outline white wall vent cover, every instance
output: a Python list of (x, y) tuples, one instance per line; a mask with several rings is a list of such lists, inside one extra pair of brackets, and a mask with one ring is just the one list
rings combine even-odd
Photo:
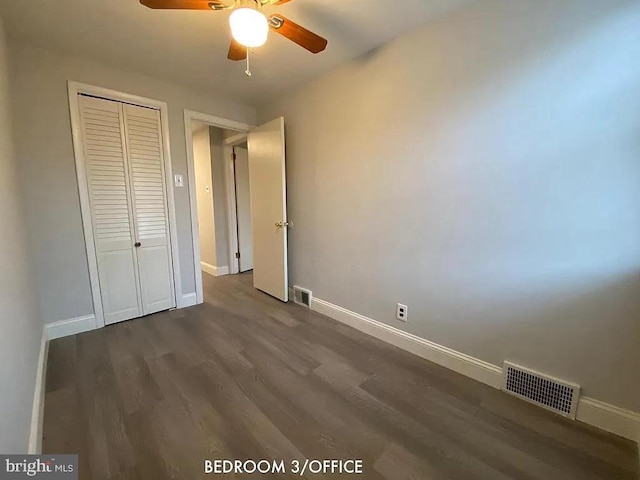
[(310, 308), (311, 304), (312, 298), (312, 293), (311, 291), (298, 286), (293, 286), (294, 296), (294, 303)]
[(503, 370), (505, 379), (502, 390), (568, 418), (575, 419), (580, 391), (580, 386), (551, 377), (505, 361)]

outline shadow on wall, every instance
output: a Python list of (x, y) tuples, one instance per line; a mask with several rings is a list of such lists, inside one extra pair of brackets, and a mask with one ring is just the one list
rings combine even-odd
[[(468, 333), (467, 339), (461, 343), (451, 339), (461, 351), (487, 359), (499, 365), (506, 359), (557, 377), (577, 382), (585, 387), (583, 394), (636, 411), (640, 411), (640, 385), (636, 382), (628, 382), (620, 379), (632, 379), (637, 373), (638, 364), (632, 359), (637, 358), (640, 339), (640, 277), (637, 271), (624, 277), (595, 275), (571, 279), (552, 276), (528, 284), (514, 285), (494, 290), (492, 299), (484, 292), (486, 298), (477, 298), (472, 295), (461, 295), (455, 305), (442, 305), (442, 310), (450, 312), (456, 323)], [(601, 385), (607, 388), (593, 391), (590, 385)], [(623, 405), (619, 404), (622, 398), (629, 399)], [(452, 299), (450, 291), (445, 298)]]
[(399, 301), (410, 306), (409, 322), (400, 326), (412, 333), (495, 364), (507, 359), (582, 384), (586, 395), (640, 412), (640, 387), (635, 370), (640, 363), (640, 162), (640, 91), (640, 4), (630, 0), (506, 1), (490, 0), (476, 3), (393, 42), (360, 61), (334, 71), (260, 112), (263, 119), (286, 116), (290, 215), (297, 227), (290, 234), (290, 274), (293, 283), (311, 288), (318, 297), (395, 326), (395, 304)]

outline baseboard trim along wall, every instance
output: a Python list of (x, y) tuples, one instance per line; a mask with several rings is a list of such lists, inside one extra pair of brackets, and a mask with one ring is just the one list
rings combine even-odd
[(577, 415), (577, 420), (600, 428), (628, 439), (635, 440), (640, 445), (640, 414), (588, 397), (583, 397), (579, 400)]
[(28, 449), (28, 454), (37, 454), (41, 453), (42, 447), (43, 420), (44, 412), (44, 398), (45, 390), (46, 370), (48, 354), (48, 337), (46, 326), (43, 327), (41, 338), (41, 344), (36, 375), (36, 382), (34, 392), (32, 415)]
[(502, 368), (434, 343), (422, 338), (400, 330), (317, 298), (313, 298), (311, 308), (316, 311), (336, 320), (419, 356), (435, 363), (499, 389), (502, 384)]
[(97, 327), (95, 314), (53, 322), (45, 324), (45, 329), (48, 339), (51, 340), (96, 329)]
[[(502, 368), (406, 332), (320, 299), (312, 298), (311, 309), (326, 316), (421, 357), (497, 389), (502, 388)], [(640, 443), (640, 414), (587, 397), (581, 397), (578, 405), (577, 420)]]
[(197, 303), (197, 297), (195, 292), (194, 292), (182, 295), (182, 297), (178, 299), (177, 306), (177, 308), (184, 308), (196, 305)]
[[(47, 339), (51, 340), (81, 333), (89, 331), (98, 328), (94, 314), (62, 320), (45, 324), (44, 329)], [(186, 308), (197, 304), (196, 292), (185, 294), (177, 300), (177, 308)]]
[(201, 270), (214, 276), (223, 276), (229, 274), (229, 267), (225, 266), (217, 267), (212, 265), (205, 262), (201, 262)]

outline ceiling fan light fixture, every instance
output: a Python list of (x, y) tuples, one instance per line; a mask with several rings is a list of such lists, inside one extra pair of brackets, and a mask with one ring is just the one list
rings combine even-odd
[(235, 9), (230, 16), (229, 21), (233, 38), (242, 45), (249, 48), (254, 48), (259, 47), (265, 44), (267, 40), (269, 31), (269, 22), (267, 18), (263, 13), (256, 9), (247, 7)]

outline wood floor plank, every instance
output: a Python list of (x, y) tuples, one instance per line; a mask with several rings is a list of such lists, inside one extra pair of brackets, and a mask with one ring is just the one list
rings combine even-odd
[[(584, 480), (606, 479), (640, 480), (637, 445), (583, 424), (564, 419), (434, 364), (297, 305), (284, 304), (252, 288), (251, 274), (215, 277), (204, 274), (205, 304), (161, 313), (51, 342), (48, 362), (43, 447), (45, 453), (79, 453), (81, 479), (114, 480), (225, 478), (232, 479), (267, 478), (355, 478), (347, 475), (294, 475), (289, 468), (292, 460), (319, 459), (362, 459), (367, 480), (447, 480), (451, 479)], [(286, 460), (289, 472), (264, 476), (237, 474), (205, 476), (203, 460)]]
[(234, 452), (239, 459), (282, 459), (288, 462), (303, 457), (296, 447), (244, 393), (238, 385), (215, 360), (206, 362), (195, 368), (193, 373), (197, 382), (202, 386), (203, 392), (217, 408), (230, 427), (228, 431), (245, 438), (243, 450)]
[(385, 450), (378, 460), (374, 463), (373, 468), (388, 480), (421, 480), (425, 479), (434, 480), (445, 480), (450, 477), (445, 476), (444, 472), (440, 471), (433, 466), (407, 451), (399, 445), (392, 443)]
[(77, 354), (76, 349), (76, 336), (61, 338), (54, 342), (50, 342), (49, 351), (49, 361), (46, 376), (45, 390), (51, 392), (68, 387), (73, 387), (75, 375)]
[(114, 363), (115, 376), (124, 410), (126, 414), (130, 414), (142, 409), (148, 408), (161, 401), (163, 397), (157, 385), (151, 375), (146, 360), (141, 356), (135, 355), (122, 362)]

